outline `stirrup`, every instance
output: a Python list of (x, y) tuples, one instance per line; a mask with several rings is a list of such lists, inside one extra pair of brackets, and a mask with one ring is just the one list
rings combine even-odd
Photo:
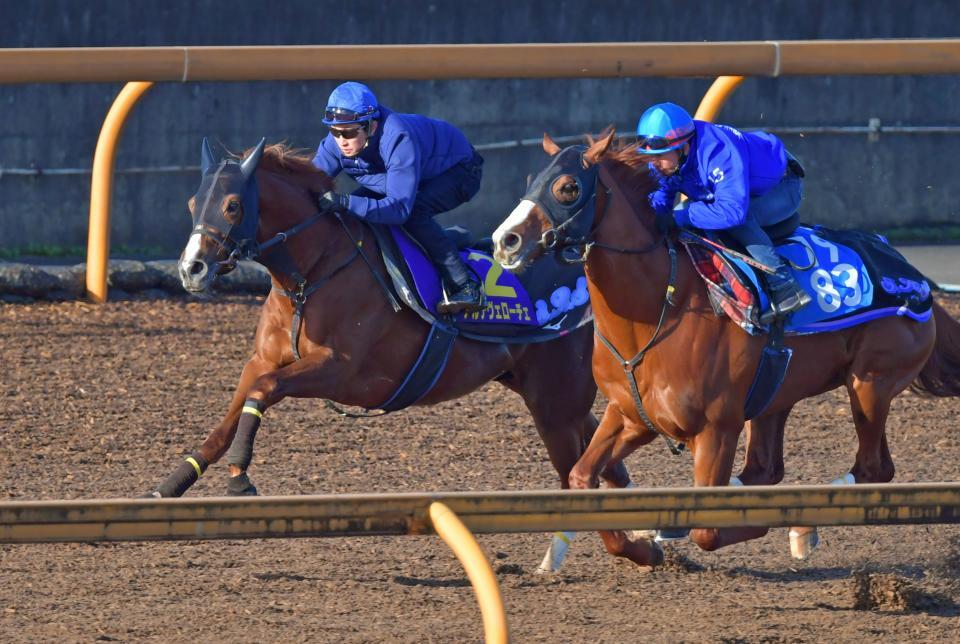
[(486, 308), (486, 295), (482, 288), (477, 282), (472, 282), (479, 296), (477, 300), (471, 302), (467, 301), (450, 301), (446, 286), (443, 287), (443, 300), (439, 302), (436, 307), (439, 314), (446, 315), (459, 313), (461, 312), (466, 313), (477, 312)]
[(759, 321), (762, 325), (767, 326), (779, 319), (783, 319), (791, 314), (804, 308), (812, 301), (810, 295), (803, 290), (798, 288), (789, 296), (779, 303), (774, 302), (771, 295), (770, 307), (760, 315)]

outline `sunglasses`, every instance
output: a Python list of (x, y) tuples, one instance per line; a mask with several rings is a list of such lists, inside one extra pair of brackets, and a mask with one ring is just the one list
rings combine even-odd
[(327, 107), (325, 113), (325, 117), (327, 121), (354, 122), (363, 119), (376, 111), (376, 107), (368, 106), (363, 113), (352, 110), (336, 107)]
[(658, 150), (670, 147), (684, 141), (689, 140), (689, 136), (671, 139), (659, 136), (648, 136), (644, 137), (639, 137), (637, 141), (637, 145), (640, 150)]
[(349, 140), (356, 138), (361, 131), (365, 131), (366, 127), (358, 127), (360, 128), (346, 129), (347, 130), (342, 129), (330, 128), (330, 132), (333, 137)]

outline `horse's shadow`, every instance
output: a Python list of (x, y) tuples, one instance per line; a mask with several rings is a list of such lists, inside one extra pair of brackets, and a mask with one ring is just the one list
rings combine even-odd
[(394, 575), (393, 582), (405, 586), (421, 586), (433, 588), (449, 588), (470, 587), (471, 583), (468, 578), (445, 579), (418, 578), (399, 575)]

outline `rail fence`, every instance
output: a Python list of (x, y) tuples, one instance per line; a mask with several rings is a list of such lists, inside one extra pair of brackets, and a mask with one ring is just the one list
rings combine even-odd
[(461, 560), (476, 593), (488, 642), (508, 642), (509, 629), (500, 591), (490, 564), (472, 535), (476, 533), (654, 529), (666, 527), (805, 526), (940, 524), (960, 523), (960, 483), (868, 484), (849, 486), (762, 486), (727, 488), (676, 488), (611, 490), (378, 494), (145, 500), (135, 499), (11, 502), (0, 503), (0, 544), (65, 542), (189, 540), (439, 534)]

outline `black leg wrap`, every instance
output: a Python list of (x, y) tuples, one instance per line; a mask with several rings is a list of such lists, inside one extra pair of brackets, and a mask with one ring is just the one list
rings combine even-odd
[(159, 495), (164, 498), (182, 496), (199, 478), (208, 466), (207, 462), (199, 453), (195, 452), (176, 468), (158, 488)]
[(244, 404), (244, 409), (238, 422), (238, 428), (227, 455), (227, 464), (238, 466), (241, 470), (246, 470), (252, 460), (254, 440), (261, 421), (262, 405), (258, 400), (248, 399)]
[(245, 471), (242, 475), (228, 478), (227, 496), (257, 496), (257, 488), (251, 482)]

